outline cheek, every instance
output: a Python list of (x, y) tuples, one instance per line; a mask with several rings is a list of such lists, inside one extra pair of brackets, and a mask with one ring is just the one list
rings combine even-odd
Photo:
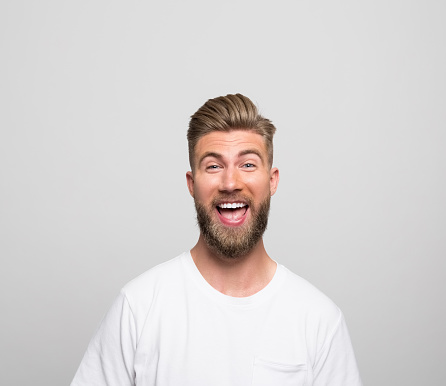
[(260, 196), (262, 197), (271, 195), (271, 186), (269, 181), (270, 180), (266, 181), (262, 180), (264, 181), (254, 181), (253, 183), (249, 184), (252, 194), (256, 196)]
[(202, 202), (210, 199), (212, 194), (212, 190), (209, 185), (205, 184), (196, 184), (194, 190), (194, 196), (196, 200), (202, 201)]

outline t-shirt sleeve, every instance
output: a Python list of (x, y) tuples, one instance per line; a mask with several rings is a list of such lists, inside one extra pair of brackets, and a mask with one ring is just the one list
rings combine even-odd
[(135, 372), (133, 366), (137, 340), (136, 335), (135, 320), (131, 309), (125, 294), (121, 291), (120, 295), (116, 299), (105, 317), (96, 333), (90, 342), (86, 352), (71, 385), (72, 386), (131, 386), (135, 385)]
[(331, 336), (326, 342), (318, 354), (316, 363), (313, 370), (314, 374), (314, 386), (361, 386), (362, 384), (359, 373), (350, 338), (343, 315), (341, 314)]

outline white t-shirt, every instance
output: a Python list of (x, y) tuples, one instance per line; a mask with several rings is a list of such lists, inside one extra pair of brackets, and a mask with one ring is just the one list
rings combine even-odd
[(357, 386), (361, 384), (353, 351), (343, 315), (333, 302), (307, 282), (279, 264), (272, 280), (264, 289), (249, 297), (237, 298), (225, 295), (214, 289), (200, 274), (189, 253), (184, 253), (176, 258), (155, 267), (128, 283), (115, 301), (92, 340), (71, 385), (144, 386), (295, 386), (306, 385)]

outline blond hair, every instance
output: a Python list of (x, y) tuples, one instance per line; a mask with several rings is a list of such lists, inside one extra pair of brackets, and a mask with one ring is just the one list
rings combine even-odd
[(189, 160), (192, 170), (194, 170), (194, 155), (196, 145), (200, 138), (214, 131), (221, 131), (228, 132), (234, 130), (250, 130), (261, 135), (264, 138), (268, 154), (269, 167), (272, 167), (273, 157), (273, 137), (276, 129), (272, 122), (260, 115), (256, 106), (250, 99), (240, 94), (228, 95), (210, 99), (191, 116), (187, 135), (189, 151)]

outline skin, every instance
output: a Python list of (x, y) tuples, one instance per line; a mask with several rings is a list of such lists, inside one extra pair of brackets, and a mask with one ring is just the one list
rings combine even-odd
[[(276, 192), (279, 179), (279, 169), (269, 167), (267, 150), (263, 137), (253, 131), (236, 129), (229, 132), (213, 132), (202, 137), (198, 142), (195, 149), (195, 169), (186, 173), (187, 185), (191, 196), (200, 203), (210, 207), (214, 198), (223, 195), (231, 194), (250, 198), (256, 208), (258, 204)], [(219, 291), (229, 296), (240, 297), (250, 296), (264, 288), (271, 280), (278, 265), (267, 255), (262, 238), (247, 255), (234, 259), (229, 259), (212, 252), (200, 234), (198, 242), (191, 250), (192, 257), (199, 271), (209, 284)], [(216, 208), (211, 207), (211, 215), (214, 221), (220, 221), (225, 226), (240, 226), (239, 222), (233, 225), (223, 222)], [(251, 208), (248, 208), (243, 224), (252, 220)]]

